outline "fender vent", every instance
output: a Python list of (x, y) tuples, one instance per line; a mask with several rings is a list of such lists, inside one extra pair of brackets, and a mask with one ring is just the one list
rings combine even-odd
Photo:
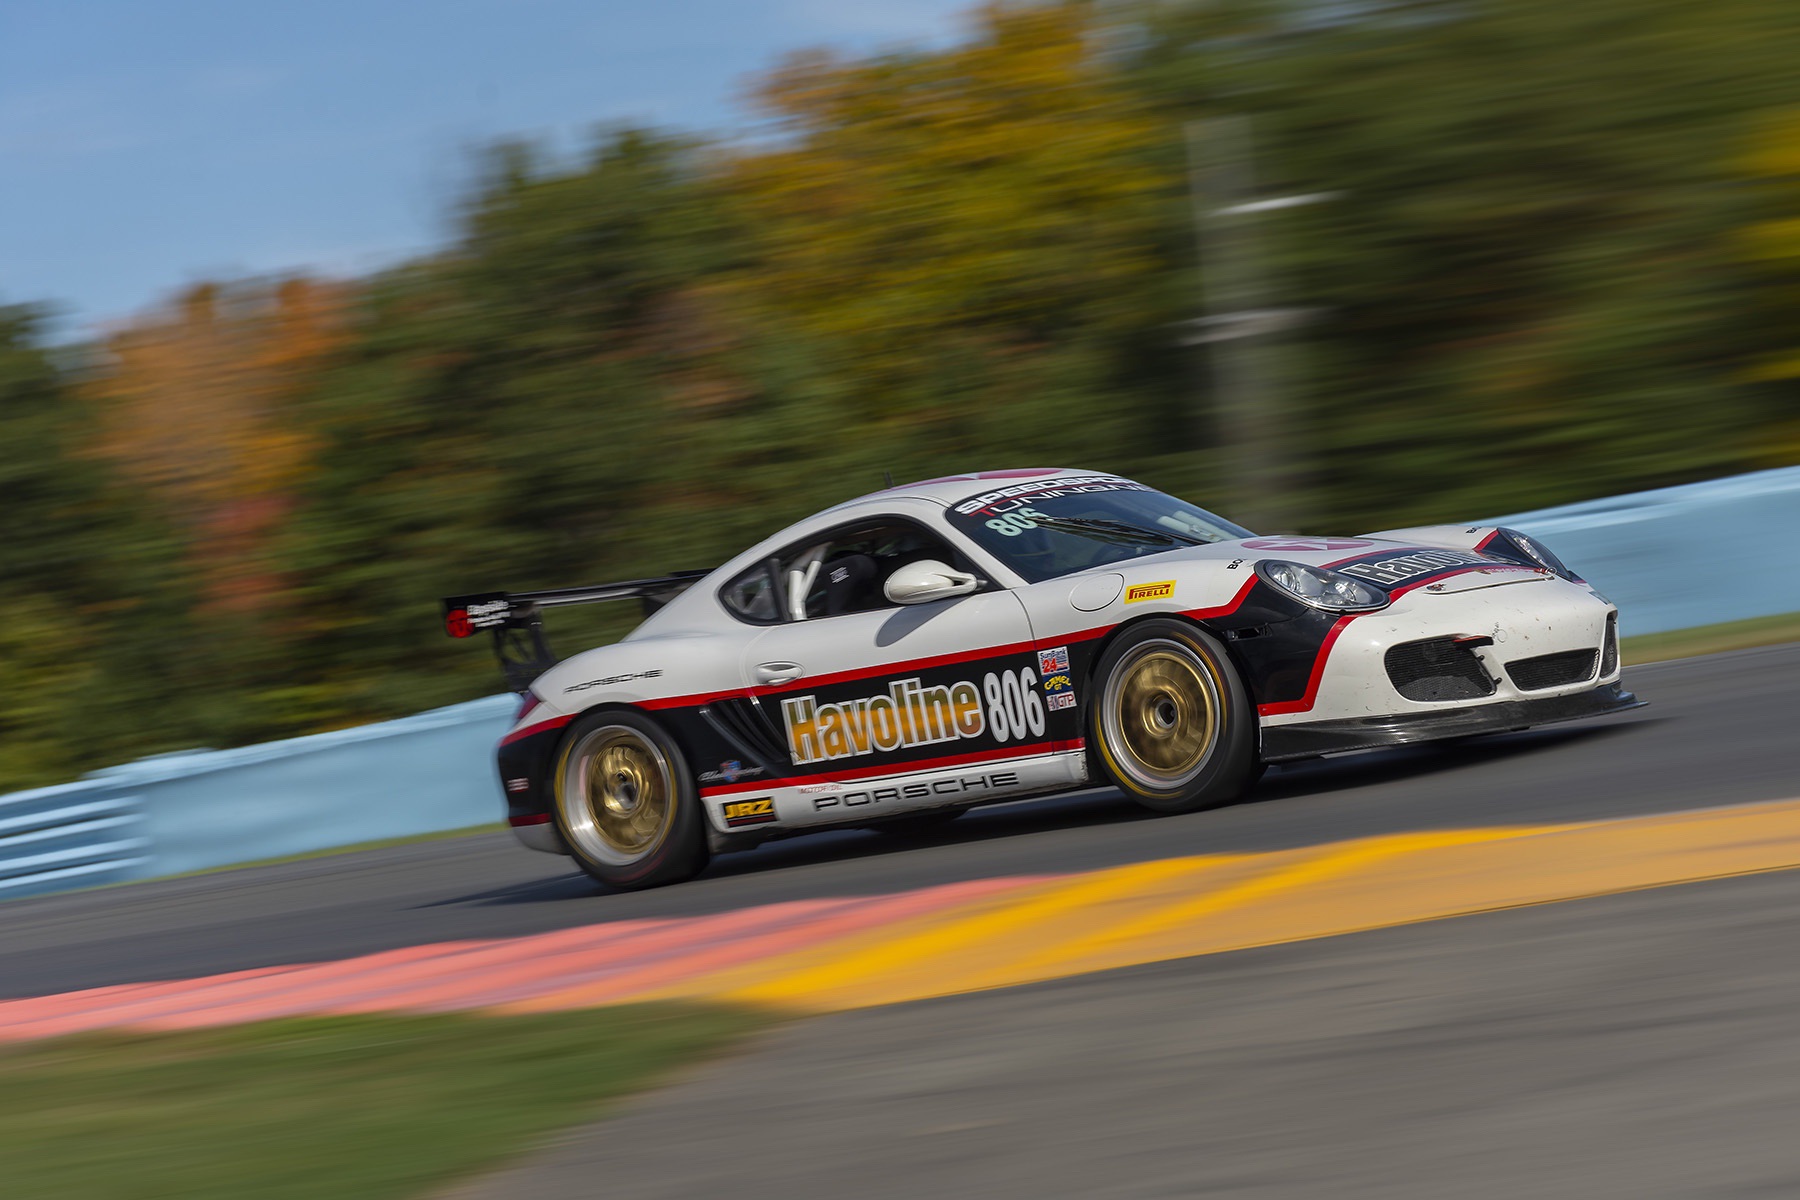
[(701, 709), (701, 714), (745, 755), (773, 771), (792, 768), (791, 760), (778, 741), (775, 731), (761, 708), (748, 699), (728, 698), (710, 702)]
[(1562, 652), (1514, 661), (1507, 664), (1506, 669), (1514, 684), (1522, 691), (1534, 691), (1579, 683), (1593, 678), (1599, 655), (1599, 649), (1588, 649)]
[(1491, 696), (1498, 685), (1474, 650), (1447, 637), (1395, 645), (1385, 655), (1386, 670), (1394, 687), (1406, 699), (1421, 702), (1435, 702), (1465, 700)]
[(1617, 628), (1617, 612), (1608, 614), (1599, 675), (1603, 678), (1611, 675), (1619, 667), (1619, 648)]

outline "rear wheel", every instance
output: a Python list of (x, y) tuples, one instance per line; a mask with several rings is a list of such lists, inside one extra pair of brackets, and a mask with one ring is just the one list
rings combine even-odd
[(708, 862), (703, 816), (692, 776), (679, 751), (657, 723), (639, 713), (621, 710), (593, 714), (575, 723), (566, 737), (554, 776), (554, 815), (557, 826), (577, 863), (594, 879), (618, 889), (646, 888), (684, 880), (698, 873)]
[(1094, 669), (1094, 699), (1089, 708), (1089, 735), (1102, 771), (1126, 795), (1154, 811), (1173, 813), (1215, 807), (1241, 798), (1259, 773), (1255, 747), (1255, 720), (1248, 693), (1218, 642), (1198, 628), (1178, 620), (1154, 619), (1128, 628), (1108, 648)]

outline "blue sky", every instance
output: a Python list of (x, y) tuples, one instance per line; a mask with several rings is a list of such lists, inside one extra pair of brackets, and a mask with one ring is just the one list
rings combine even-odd
[(818, 45), (861, 52), (898, 44), (940, 44), (960, 33), (968, 0), (707, 0), (666, 4), (532, 0), (313, 0), (308, 4), (171, 0), (19, 2), (0, 5), (0, 302), (46, 301), (61, 309), (65, 336), (128, 314), (195, 280), (307, 269), (339, 274), (365, 271), (445, 240), (476, 149), (502, 136), (529, 135), (564, 150), (581, 148), (599, 124), (631, 120), (719, 134), (744, 128), (753, 117), (740, 101), (748, 79), (790, 51)]

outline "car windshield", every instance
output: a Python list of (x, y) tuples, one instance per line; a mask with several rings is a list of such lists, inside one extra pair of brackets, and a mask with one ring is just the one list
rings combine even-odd
[(953, 525), (1031, 583), (1098, 566), (1187, 546), (1251, 537), (1251, 533), (1211, 513), (1137, 483), (1110, 475), (1057, 478), (980, 493), (952, 506), (949, 517)]

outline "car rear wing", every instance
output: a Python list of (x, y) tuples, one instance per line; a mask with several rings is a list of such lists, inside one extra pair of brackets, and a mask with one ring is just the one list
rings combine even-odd
[(542, 612), (545, 608), (631, 599), (641, 600), (647, 617), (708, 574), (710, 570), (681, 571), (661, 577), (586, 586), (513, 593), (493, 592), (447, 597), (442, 601), (444, 629), (453, 638), (468, 638), (485, 631), (492, 633), (495, 652), (510, 690), (524, 692), (535, 678), (559, 661), (549, 648), (542, 626)]

